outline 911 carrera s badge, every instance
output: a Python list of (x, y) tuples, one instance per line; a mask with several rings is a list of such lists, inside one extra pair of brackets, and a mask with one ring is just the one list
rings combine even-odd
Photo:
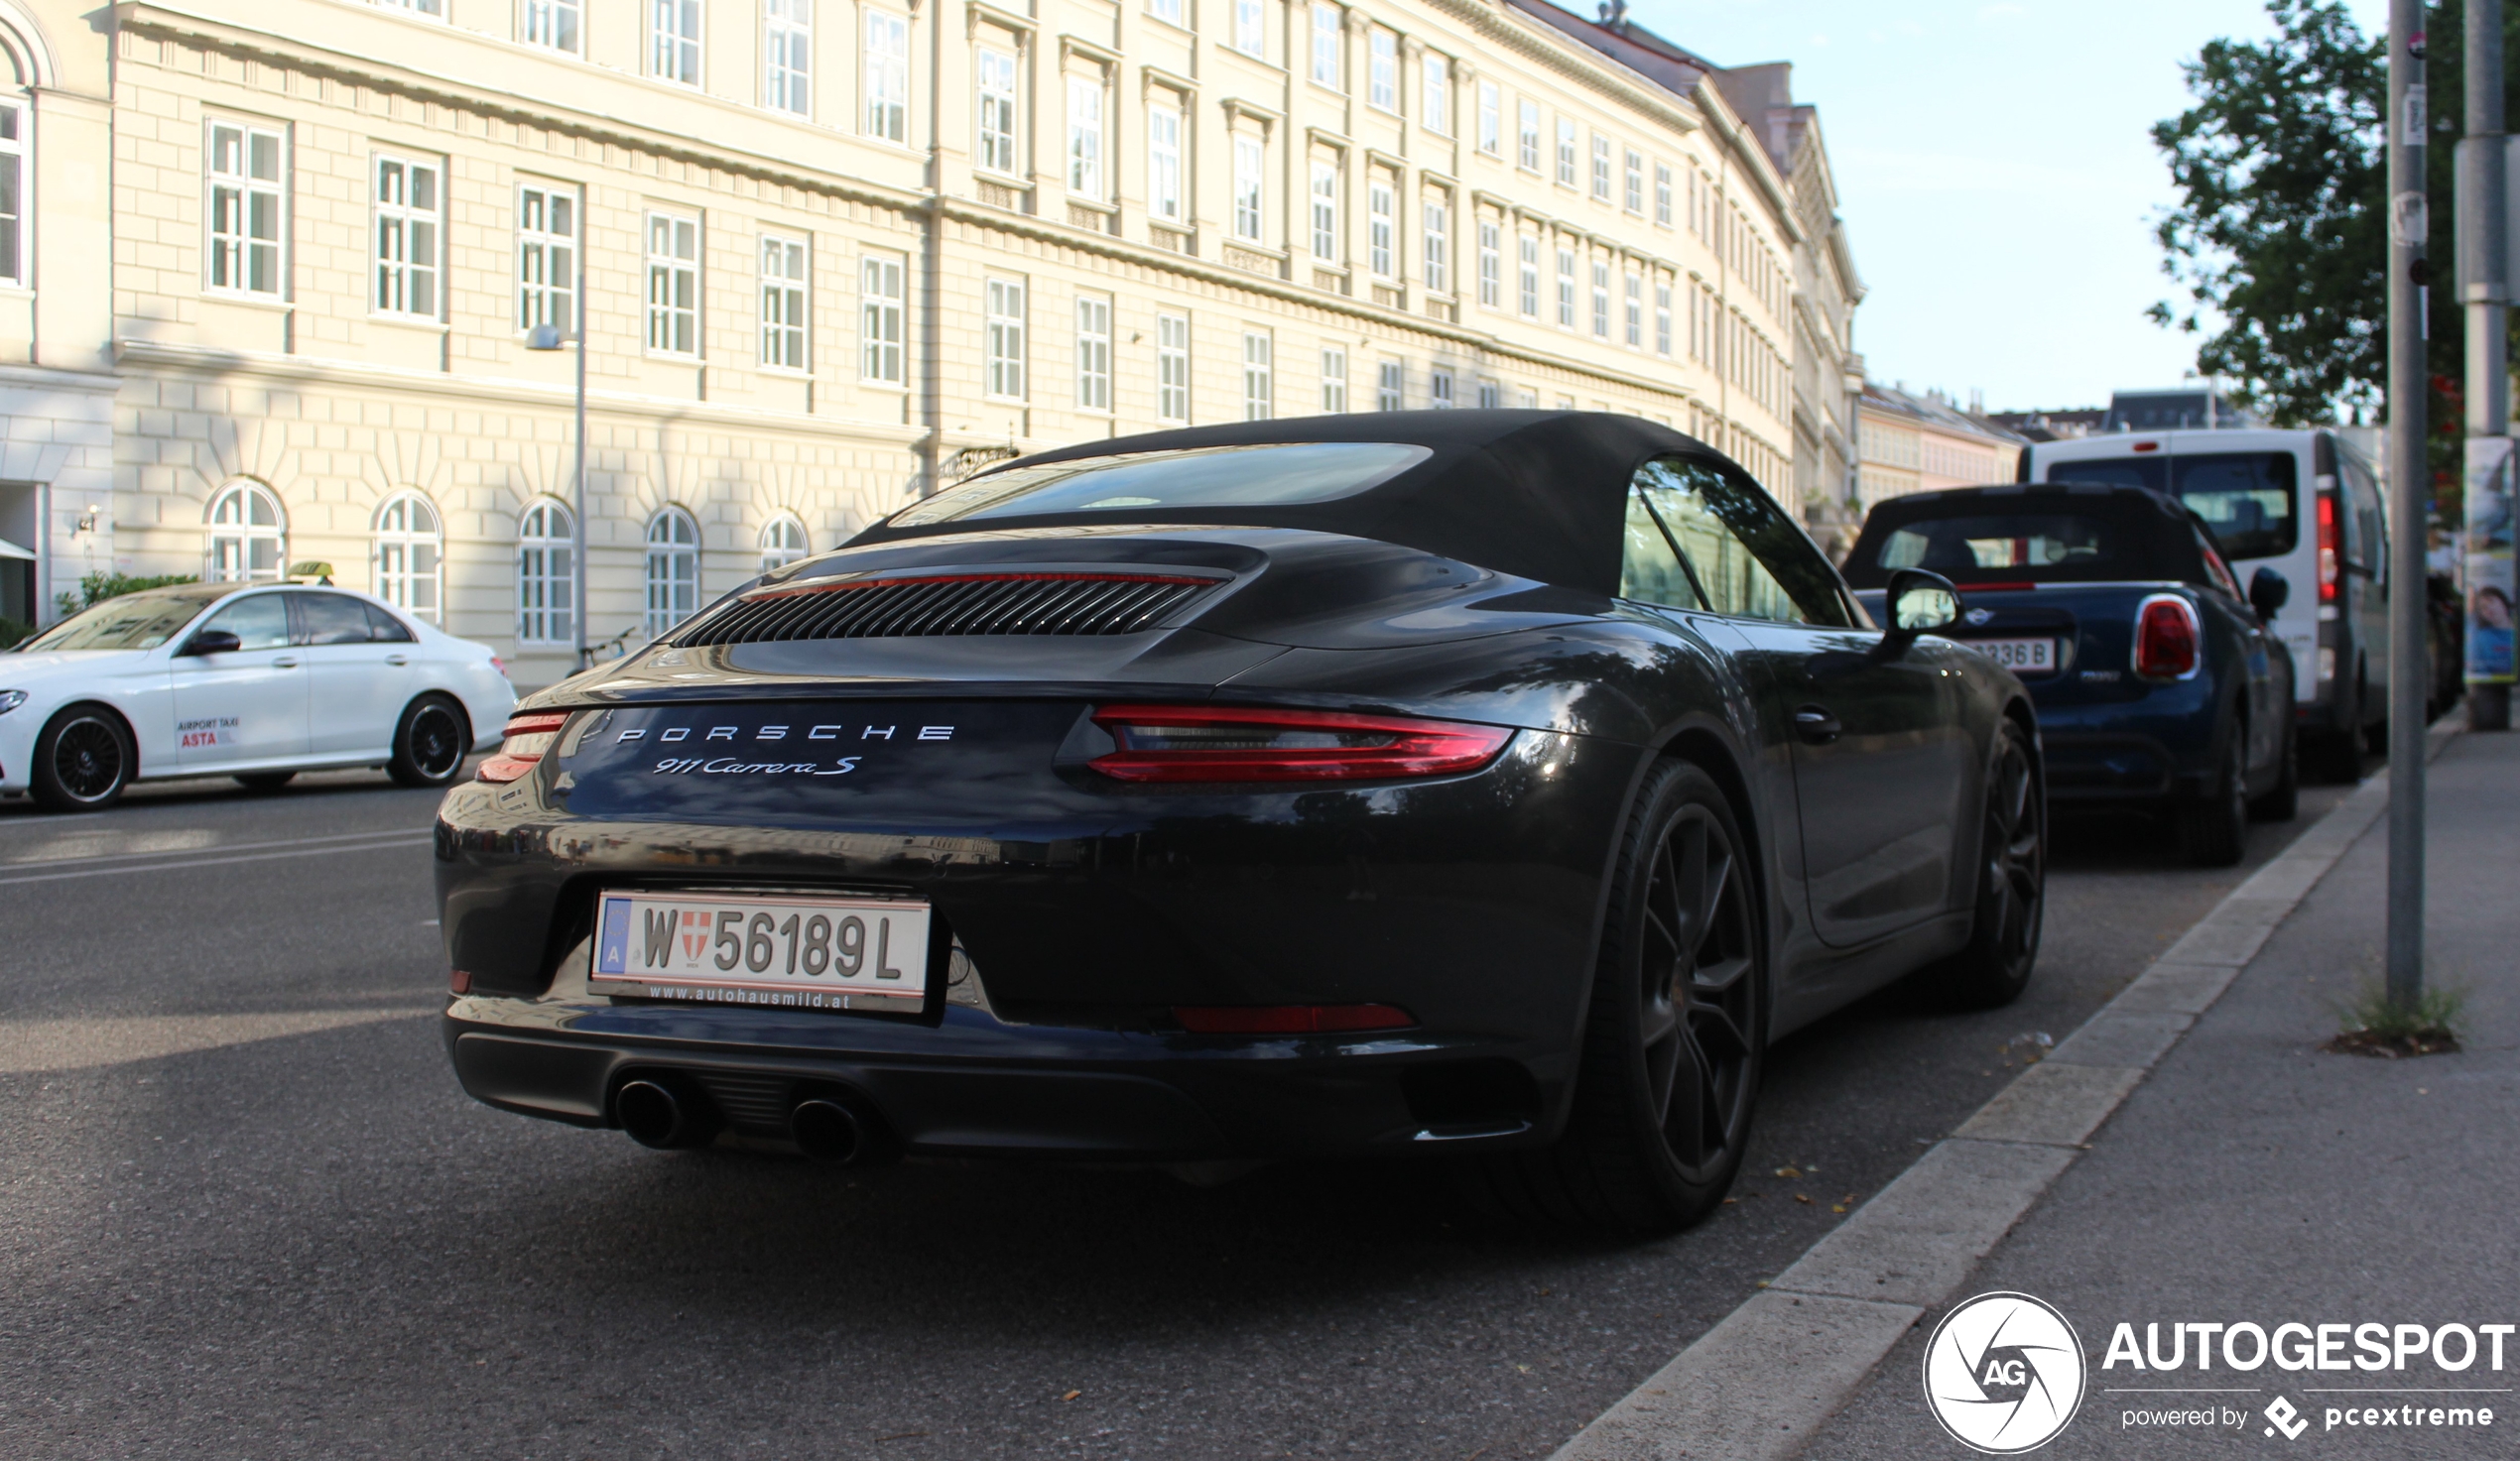
[(670, 759), (658, 762), (652, 769), (652, 774), (679, 775), (696, 773), (704, 775), (792, 775), (840, 776), (853, 772), (863, 757), (843, 757), (827, 765), (818, 761), (790, 762), (752, 762), (739, 757)]

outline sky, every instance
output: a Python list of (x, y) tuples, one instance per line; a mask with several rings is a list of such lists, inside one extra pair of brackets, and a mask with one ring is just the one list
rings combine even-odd
[[(2260, 0), (2112, 0), (2111, 4), (1890, 0), (1632, 0), (1632, 18), (1721, 65), (1791, 61), (1795, 100), (1817, 104), (1857, 268), (1869, 292), (1856, 314), (1855, 343), (1873, 380), (1947, 391), (1964, 404), (1979, 389), (1990, 411), (2104, 406), (2112, 390), (2177, 386), (2194, 366), (2195, 338), (2151, 323), (2142, 312), (2157, 300), (2181, 301), (2150, 228), (2176, 197), (2147, 129), (2190, 104), (2179, 65), (2214, 37), (2261, 38), (2273, 33)], [(2348, 7), (2368, 35), (2386, 27), (2386, 0), (2354, 0)], [(1589, 15), (1587, 0), (1559, 0)]]

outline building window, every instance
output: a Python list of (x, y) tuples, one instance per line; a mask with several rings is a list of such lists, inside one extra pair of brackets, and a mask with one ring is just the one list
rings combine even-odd
[(523, 0), (521, 36), (526, 43), (576, 55), (581, 51), (582, 0)]
[(1156, 103), (1148, 107), (1148, 208), (1151, 216), (1179, 221), (1183, 213), (1183, 115), (1179, 107)]
[(1260, 241), (1263, 234), (1263, 181), (1265, 168), (1263, 143), (1259, 138), (1238, 134), (1233, 140), (1233, 230), (1236, 236), (1251, 241)]
[(1557, 136), (1557, 181), (1560, 184), (1573, 187), (1577, 184), (1577, 127), (1572, 119), (1561, 118), (1558, 123)]
[(906, 143), (909, 94), (909, 47), (907, 19), (885, 11), (868, 10), (865, 21), (863, 129), (867, 135), (898, 143)]
[(1501, 88), (1495, 81), (1480, 81), (1477, 91), (1476, 145), (1479, 152), (1490, 157), (1500, 156), (1501, 150)]
[(1453, 113), (1450, 62), (1449, 59), (1429, 51), (1422, 58), (1422, 125), (1441, 135), (1452, 135)]
[(214, 582), (279, 581), (284, 570), (286, 525), (277, 498), (258, 482), (242, 481), (231, 484), (215, 498), (208, 516), (209, 540), (205, 579)]
[(1641, 155), (1632, 149), (1624, 152), (1624, 205), (1627, 212), (1642, 215), (1644, 209), (1644, 161)]
[(700, 52), (702, 29), (701, 0), (650, 0), (651, 20), (651, 75), (682, 84), (695, 86), (701, 84)]
[(1177, 425), (1189, 424), (1191, 408), (1191, 336), (1189, 316), (1169, 313), (1158, 315), (1158, 391), (1157, 414), (1160, 422)]
[(209, 124), (210, 141), (207, 173), (209, 231), (208, 287), (214, 290), (276, 298), (283, 294), (284, 179), (284, 139), (278, 131), (216, 120)]
[(1430, 372), (1430, 404), (1433, 410), (1449, 410), (1455, 407), (1453, 373), (1449, 368), (1437, 367)]
[(1492, 308), (1501, 306), (1501, 226), (1492, 220), (1482, 219), (1477, 224), (1478, 272), (1478, 299), (1481, 305)]
[(1658, 163), (1654, 168), (1655, 183), (1655, 221), (1660, 225), (1668, 227), (1673, 223), (1673, 212), (1674, 208), (1672, 168), (1668, 165)]
[(1608, 138), (1595, 134), (1591, 140), (1591, 197), (1607, 203), (1611, 196), (1611, 167), (1612, 145)]
[(1076, 372), (1076, 406), (1083, 411), (1108, 412), (1112, 409), (1112, 305), (1108, 297), (1081, 295), (1076, 299), (1075, 368)]
[(1656, 353), (1668, 357), (1673, 353), (1673, 321), (1672, 289), (1670, 283), (1658, 281), (1655, 288), (1655, 323)]
[(374, 245), (376, 264), (374, 306), (379, 312), (434, 320), (439, 316), (440, 224), (442, 199), (441, 164), (379, 156), (375, 161)]
[(1021, 400), (1026, 395), (1025, 287), (1022, 281), (991, 279), (985, 285), (986, 392), (991, 397), (1008, 400)]
[(764, 40), (764, 105), (801, 116), (811, 116), (812, 27), (812, 0), (762, 0)]
[(1596, 260), (1591, 267), (1592, 334), (1605, 340), (1610, 334), (1610, 270), (1607, 262)]
[(1381, 412), (1394, 412), (1405, 409), (1405, 368), (1402, 362), (1395, 360), (1384, 360), (1378, 363), (1376, 398), (1376, 411)]
[(1631, 272), (1624, 276), (1624, 321), (1625, 343), (1632, 348), (1643, 348), (1643, 282), (1639, 275)]
[(1516, 409), (1537, 410), (1539, 406), (1539, 396), (1537, 390), (1519, 389), (1515, 392)]
[(863, 354), (862, 371), (866, 381), (898, 385), (905, 382), (906, 264), (900, 256), (869, 254), (861, 260), (861, 302)]
[(1333, 162), (1316, 159), (1312, 165), (1311, 189), (1311, 218), (1312, 252), (1317, 259), (1325, 262), (1333, 262), (1339, 257), (1337, 219), (1338, 170)]
[(521, 521), (516, 567), (518, 616), (517, 639), (531, 644), (573, 644), (575, 640), (573, 608), (572, 522), (567, 509), (555, 501), (540, 501), (531, 506)]
[(1422, 204), (1423, 225), (1422, 266), (1426, 288), (1434, 294), (1450, 294), (1449, 267), (1449, 206), (1442, 194), (1430, 193)]
[(1177, 27), (1185, 24), (1184, 0), (1146, 0), (1146, 13)]
[(1323, 347), (1321, 360), (1321, 409), (1323, 414), (1343, 414), (1348, 410), (1347, 381), (1347, 356), (1343, 347)]
[(1273, 353), (1271, 335), (1261, 332), (1246, 332), (1243, 337), (1243, 397), (1245, 420), (1250, 421), (1270, 420), (1274, 414)]
[(1522, 99), (1518, 104), (1518, 164), (1522, 169), (1537, 174), (1542, 168), (1542, 143), (1541, 110), (1537, 102)]
[(1255, 58), (1265, 58), (1265, 23), (1264, 0), (1231, 0), (1233, 20), (1233, 47)]
[(978, 166), (983, 170), (1009, 175), (1020, 173), (1018, 146), (1018, 63), (1016, 56), (984, 47), (977, 53), (978, 133)]
[(1386, 176), (1377, 174), (1369, 183), (1369, 267), (1374, 275), (1384, 278), (1397, 278), (1396, 244), (1396, 199), (1394, 186)]
[(1343, 13), (1337, 5), (1315, 3), (1311, 9), (1311, 76), (1314, 81), (1335, 88), (1340, 85), (1341, 35), (1343, 28)]
[(782, 514), (765, 525), (760, 536), (760, 571), (769, 572), (800, 560), (809, 554), (809, 544), (807, 531), (803, 523), (792, 514)]
[(442, 594), (442, 535), (439, 516), (426, 498), (412, 491), (390, 497), (373, 520), (372, 565), (374, 592), (379, 598), (431, 623), (439, 622)]
[(1576, 326), (1576, 261), (1575, 251), (1561, 247), (1557, 252), (1557, 322), (1562, 327), (1571, 329)]
[(549, 323), (567, 337), (575, 330), (576, 201), (574, 190), (530, 183), (518, 187), (517, 235), (518, 328), (525, 331)]
[(1500, 385), (1493, 380), (1483, 379), (1477, 383), (1477, 407), (1482, 410), (1492, 410), (1500, 408), (1502, 404), (1502, 393)]
[(651, 352), (693, 357), (699, 353), (698, 320), (698, 219), (659, 213), (647, 214), (647, 347)]
[(1099, 77), (1069, 77), (1068, 93), (1069, 122), (1068, 184), (1071, 193), (1099, 200), (1103, 195), (1104, 125), (1103, 120), (1104, 89)]
[(1536, 319), (1540, 313), (1540, 241), (1535, 235), (1518, 235), (1518, 309), (1523, 316)]
[(1369, 104), (1375, 108), (1396, 113), (1399, 109), (1397, 36), (1390, 32), (1376, 29), (1369, 34)]
[(26, 236), (25, 200), (27, 176), (24, 162), (28, 112), (21, 103), (0, 101), (0, 282), (26, 284), (24, 240)]
[(770, 367), (801, 371), (811, 368), (808, 346), (809, 295), (809, 250), (805, 241), (766, 236), (761, 239), (760, 283), (761, 299), (761, 364)]
[(384, 8), (402, 9), (417, 14), (442, 20), (444, 16), (443, 0), (372, 0)]
[(699, 594), (699, 534), (695, 520), (680, 508), (669, 507), (654, 515), (646, 530), (645, 572), (646, 600), (644, 630), (650, 639), (661, 638), (697, 610)]

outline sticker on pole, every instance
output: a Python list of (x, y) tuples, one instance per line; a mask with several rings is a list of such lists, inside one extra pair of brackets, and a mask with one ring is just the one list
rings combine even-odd
[(2515, 679), (2514, 616), (2515, 596), (2512, 460), (2513, 440), (2508, 437), (2477, 437), (2466, 441), (2464, 493), (2463, 595), (2466, 613), (2464, 680), (2470, 684), (2512, 684)]
[(1990, 1454), (2014, 1454), (2036, 1450), (2060, 1434), (2073, 1419), (2087, 1383), (2084, 1355), (2077, 1333), (2061, 1313), (2043, 1300), (2017, 1292), (1995, 1291), (1968, 1298), (1947, 1313), (1930, 1338), (1923, 1368), (1928, 1404), (1949, 1434), (1973, 1449)]

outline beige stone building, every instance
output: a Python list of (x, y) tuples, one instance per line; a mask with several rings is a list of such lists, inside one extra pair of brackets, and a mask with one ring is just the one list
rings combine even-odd
[[(1850, 516), (1852, 527), (1859, 530), (1863, 514), (1880, 501), (1912, 492), (2012, 482), (2026, 439), (1973, 408), (1965, 411), (1939, 391), (1919, 394), (1875, 382), (1864, 384), (1859, 404), (1859, 461), (1857, 489)], [(1836, 550), (1852, 544), (1851, 531)]]
[(1394, 0), (1366, 7), (1261, 0), (134, 0), (110, 7), (0, 0), (0, 38), (18, 82), (1, 100), (0, 538), (33, 551), (23, 607), (41, 612), (88, 571), (270, 576), (311, 561), (506, 652), (521, 684), (565, 673), (581, 629), (568, 595), (574, 355), (527, 348), (533, 325), (584, 326), (588, 396), (586, 638), (637, 642), (772, 563), (817, 549), (997, 455), (1176, 424), (1408, 407), (1570, 404), (1655, 417), (1724, 447), (1791, 504), (1804, 469), (1796, 356), (1816, 258), (1842, 281), (1820, 310), (1840, 353), (1857, 288), (1824, 208), (1826, 156), (1775, 145), (1733, 111), (1708, 68), (1531, 0)]

